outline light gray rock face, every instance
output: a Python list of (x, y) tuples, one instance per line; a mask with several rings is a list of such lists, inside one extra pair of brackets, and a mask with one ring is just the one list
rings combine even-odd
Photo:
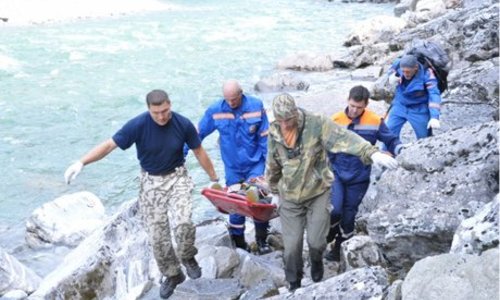
[(385, 43), (378, 43), (373, 45), (356, 45), (348, 48), (348, 53), (340, 57), (334, 58), (333, 63), (336, 68), (363, 68), (374, 64), (378, 61), (386, 58), (390, 51), (389, 44)]
[(330, 54), (320, 54), (305, 52), (301, 52), (289, 56), (284, 58), (278, 62), (278, 69), (286, 70), (287, 69), (299, 71), (325, 71), (332, 70), (333, 66), (332, 59)]
[(300, 91), (307, 91), (310, 84), (303, 79), (302, 79), (300, 75), (289, 73), (275, 73), (268, 77), (264, 78), (260, 80), (255, 84), (254, 89), (258, 92), (266, 93), (271, 92), (277, 92)]
[(417, 3), (417, 0), (401, 0), (394, 8), (394, 15), (398, 17), (399, 17), (407, 11), (414, 11)]
[(36, 290), (41, 282), (41, 278), (35, 273), (21, 263), (14, 257), (10, 255), (0, 247), (0, 296), (2, 296), (10, 291), (19, 290), (29, 294)]
[(51, 273), (45, 277), (36, 292), (28, 299), (135, 299), (151, 286), (151, 281), (159, 279), (159, 273), (148, 241), (148, 237), (139, 218), (137, 201), (133, 200), (124, 204), (119, 213), (113, 216), (107, 224), (96, 231), (65, 257), (63, 263)]
[(104, 223), (105, 217), (105, 210), (99, 198), (90, 192), (81, 192), (68, 195), (65, 195), (43, 205), (34, 211), (26, 223), (26, 242), (33, 248), (45, 246), (49, 244), (58, 244), (68, 246), (77, 246), (81, 241)]
[(417, 262), (410, 271), (403, 282), (402, 289), (402, 295), (404, 300), (419, 300), (423, 299), (430, 300), (468, 300), (472, 299), (479, 300), (486, 300), (497, 299), (499, 294), (499, 272), (498, 268), (499, 260), (499, 254), (498, 247), (484, 252), (481, 256), (477, 256), (464, 254), (444, 254), (432, 257), (428, 257)]
[(187, 299), (194, 300), (205, 300), (214, 299), (229, 300), (238, 299), (244, 290), (237, 279), (211, 279), (202, 278), (195, 280), (187, 280), (176, 287), (173, 295), (168, 299), (177, 300), (183, 300)]
[(376, 266), (385, 266), (386, 264), (381, 251), (371, 238), (368, 236), (355, 236), (341, 244), (341, 256), (340, 271), (343, 272), (363, 267)]
[(402, 298), (402, 293), (401, 289), (402, 289), (403, 280), (396, 280), (390, 285), (387, 291), (387, 294), (384, 300), (401, 300)]
[(380, 267), (364, 267), (344, 273), (343, 274), (303, 288), (298, 289), (293, 293), (285, 293), (267, 299), (273, 300), (286, 299), (308, 300), (319, 299), (327, 299), (331, 300), (344, 299), (382, 299), (384, 292), (387, 288), (388, 284), (386, 271)]
[(369, 206), (366, 229), (370, 236), (379, 246), (388, 260), (389, 265), (401, 276), (410, 269), (414, 262), (426, 256), (448, 252), (456, 229), (462, 220), (473, 216), (479, 208), (492, 199), (498, 192), (499, 159), (498, 146), (498, 123), (492, 122), (473, 127), (449, 131), (445, 134), (417, 141), (402, 152), (398, 159), (400, 166), (397, 170), (385, 172), (377, 184), (377, 192), (373, 199), (365, 197), (363, 203)]
[(493, 201), (485, 205), (477, 214), (470, 218), (463, 220), (456, 232), (454, 236), (450, 252), (452, 253), (475, 254), (480, 254), (489, 249), (498, 247), (499, 243), (499, 219), (498, 215), (500, 206), (499, 204), (500, 198), (498, 194)]
[(13, 290), (9, 292), (0, 297), (0, 300), (10, 300), (25, 299), (29, 296), (28, 295), (25, 291), (19, 290)]
[(199, 251), (196, 258), (199, 263), (202, 270), (202, 277), (211, 279), (220, 278), (230, 278), (232, 275), (234, 270), (239, 266), (240, 262), (240, 257), (234, 249), (227, 247), (219, 247), (204, 245), (198, 249)]
[(397, 35), (406, 27), (406, 21), (400, 18), (385, 16), (377, 16), (362, 22), (355, 27), (356, 28), (347, 38), (343, 45), (348, 47), (356, 45), (366, 45), (380, 43), (385, 43), (391, 41), (395, 35)]
[(374, 81), (378, 79), (382, 74), (382, 68), (378, 66), (371, 66), (366, 68), (358, 69), (354, 70), (351, 74), (351, 79), (354, 81)]

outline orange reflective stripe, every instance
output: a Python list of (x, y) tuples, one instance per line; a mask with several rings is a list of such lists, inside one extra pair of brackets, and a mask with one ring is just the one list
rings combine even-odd
[(346, 127), (347, 126), (351, 123), (351, 121), (344, 112), (338, 112), (332, 116), (332, 120), (338, 125)]
[(212, 116), (214, 120), (227, 119), (235, 119), (234, 115), (231, 113), (214, 113), (216, 114), (212, 114), (214, 115)]
[(432, 108), (440, 109), (440, 104), (432, 102), (429, 102), (429, 107)]
[(260, 111), (256, 111), (258, 112), (252, 112), (244, 113), (241, 118), (246, 119), (254, 118), (258, 118), (262, 116), (262, 112)]
[(268, 135), (268, 130), (261, 132), (260, 136), (263, 137)]
[(361, 125), (379, 126), (381, 122), (381, 117), (377, 114), (369, 110), (365, 110), (365, 111), (361, 117), (360, 124)]

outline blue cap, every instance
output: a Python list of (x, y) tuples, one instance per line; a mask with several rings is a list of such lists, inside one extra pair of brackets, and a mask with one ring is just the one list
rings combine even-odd
[(417, 58), (413, 55), (409, 54), (405, 55), (400, 59), (400, 67), (403, 68), (414, 68), (416, 65), (417, 67), (418, 62)]

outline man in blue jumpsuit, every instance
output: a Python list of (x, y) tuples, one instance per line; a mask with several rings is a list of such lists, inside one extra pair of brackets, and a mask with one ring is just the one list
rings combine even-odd
[(399, 83), (397, 86), (387, 121), (387, 127), (395, 134), (399, 137), (401, 129), (406, 121), (410, 123), (418, 139), (424, 138), (432, 135), (432, 129), (436, 129), (440, 128), (440, 124), (439, 120), (441, 99), (436, 77), (431, 68), (424, 68), (413, 55), (404, 55), (401, 59), (394, 62), (390, 70), (397, 77), (399, 77)]
[[(223, 84), (223, 98), (218, 100), (208, 108), (198, 126), (199, 135), (202, 140), (216, 130), (219, 131), (221, 155), (224, 164), (226, 184), (228, 186), (247, 181), (252, 178), (264, 175), (267, 150), (267, 132), (269, 124), (263, 104), (260, 99), (244, 94), (238, 82), (234, 80), (229, 80)], [(247, 250), (249, 249), (244, 237), (245, 217), (237, 214), (230, 214), (229, 223), (231, 239), (237, 247)], [(256, 239), (259, 255), (271, 252), (267, 240), (269, 222), (259, 222), (254, 220), (256, 233)]]
[[(354, 235), (355, 219), (360, 204), (369, 186), (371, 170), (371, 165), (364, 165), (358, 157), (344, 153), (329, 153), (330, 166), (334, 175), (334, 181), (332, 185), (331, 201), (333, 208), (331, 215), (331, 227), (327, 239), (328, 244), (335, 239), (334, 248), (324, 257), (328, 260), (339, 261), (340, 257), (340, 246), (343, 241)], [(332, 119), (336, 124), (356, 133), (373, 145), (378, 141), (382, 141), (392, 155), (399, 154), (401, 147), (401, 143), (396, 135), (389, 130), (381, 117), (366, 108), (370, 95), (368, 90), (363, 86), (355, 86), (350, 91), (346, 109), (333, 115)]]

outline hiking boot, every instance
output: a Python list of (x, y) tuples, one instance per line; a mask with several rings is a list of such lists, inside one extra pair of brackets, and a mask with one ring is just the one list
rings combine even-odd
[(340, 260), (340, 250), (339, 248), (337, 252), (335, 249), (331, 249), (325, 256), (325, 259), (329, 261), (335, 262), (339, 262)]
[(185, 276), (182, 272), (177, 275), (170, 277), (165, 278), (160, 287), (160, 296), (162, 299), (166, 299), (170, 297), (173, 293), (177, 285), (181, 283), (185, 280)]
[(272, 252), (272, 250), (270, 246), (269, 245), (266, 240), (257, 240), (257, 251), (259, 255), (262, 255), (267, 254)]
[(192, 259), (186, 260), (182, 262), (186, 269), (186, 272), (189, 277), (189, 278), (194, 279), (200, 278), (201, 276), (201, 269), (198, 264), (194, 257)]
[(289, 291), (292, 292), (293, 292), (297, 289), (301, 287), (301, 281), (300, 279), (298, 280), (293, 282), (289, 282)]
[(250, 252), (250, 248), (249, 246), (245, 240), (244, 235), (231, 235), (231, 239), (235, 247), (240, 248), (248, 252)]
[(323, 262), (321, 258), (320, 260), (312, 260), (311, 263), (311, 278), (314, 282), (318, 282), (322, 280), (324, 272)]

